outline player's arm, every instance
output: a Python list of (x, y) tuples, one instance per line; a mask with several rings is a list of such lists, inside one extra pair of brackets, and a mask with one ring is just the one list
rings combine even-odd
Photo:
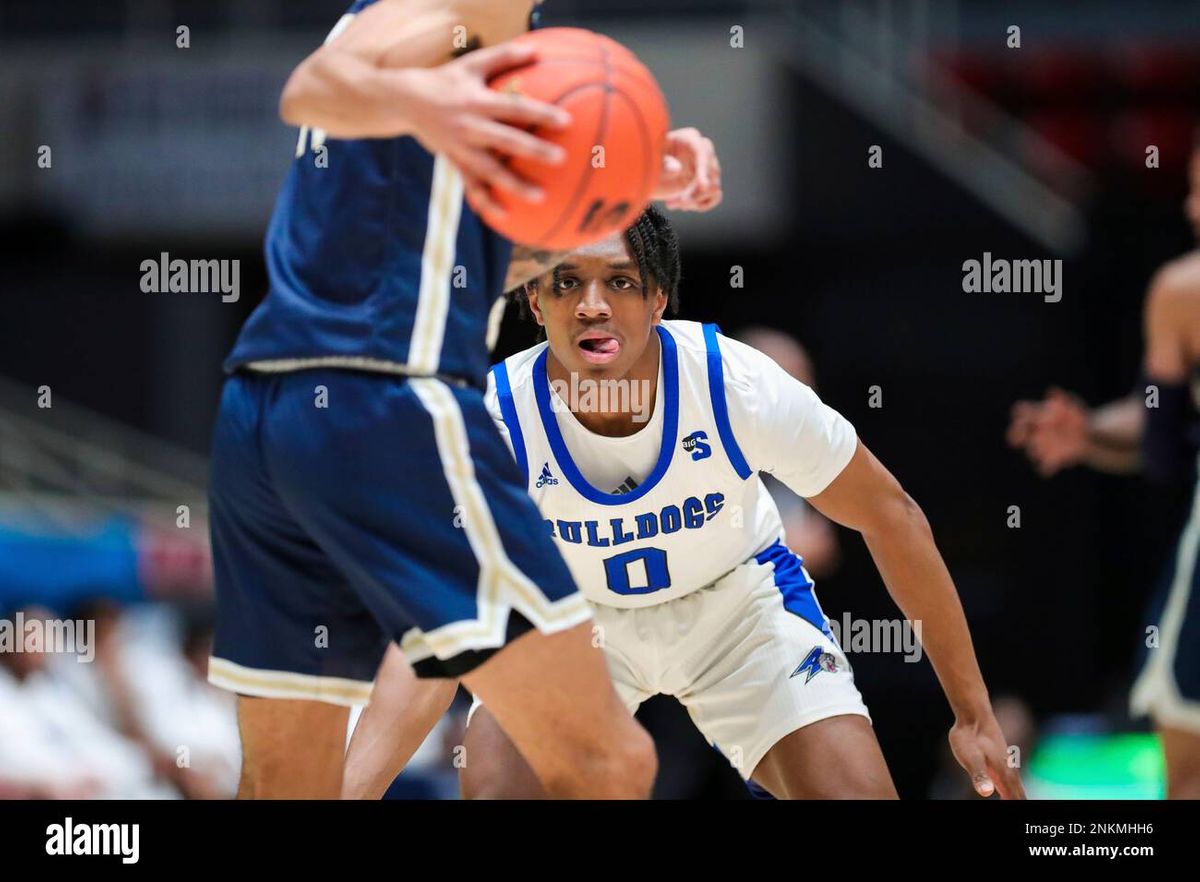
[(860, 441), (848, 464), (823, 491), (809, 498), (812, 505), (836, 523), (857, 530), (863, 537), (887, 589), (908, 620), (913, 622), (956, 717), (949, 739), (956, 758), (971, 775), (977, 791), (985, 797), (991, 794), (993, 784), (1004, 798), (1024, 798), (1019, 776), (1008, 766), (1006, 741), (994, 716), (958, 595), (921, 509), (899, 483)]
[(1018, 776), (1007, 765), (1006, 745), (989, 700), (957, 593), (921, 510), (890, 473), (859, 440), (851, 424), (770, 359), (743, 343), (720, 339), (729, 392), (726, 397), (731, 426), (751, 468), (770, 472), (832, 521), (860, 532), (893, 599), (916, 628), (957, 719), (949, 737), (956, 758), (971, 775), (977, 792), (987, 797), (993, 785), (1005, 798), (1024, 796)]
[[(413, 135), (431, 153), (446, 155), (463, 174), (465, 188), (472, 193), (493, 185), (533, 202), (538, 189), (511, 172), (494, 153), (557, 164), (566, 158), (562, 149), (525, 131), (536, 126), (563, 127), (569, 123), (569, 114), (559, 108), (515, 93), (502, 94), (487, 87), (487, 80), (501, 72), (529, 62), (536, 55), (530, 47), (503, 43), (524, 31), (531, 0), (381, 0), (354, 17), (294, 70), (282, 93), (279, 112), (286, 123), (320, 129), (333, 138), (380, 138)], [(452, 58), (465, 47), (487, 46)]]
[(1133, 473), (1141, 467), (1139, 450), (1144, 426), (1144, 402), (1136, 392), (1088, 411), (1088, 445), (1083, 459), (1086, 464), (1097, 470), (1114, 473)]
[(1020, 401), (1013, 405), (1007, 437), (1010, 446), (1023, 448), (1042, 476), (1048, 477), (1065, 468), (1082, 464), (1103, 472), (1118, 474), (1134, 473), (1141, 468), (1140, 447), (1144, 417), (1143, 406), (1137, 393), (1092, 409), (1078, 396), (1057, 387), (1051, 387), (1042, 401)]
[(514, 245), (506, 278), (504, 290), (508, 292), (544, 274), (563, 261), (569, 252), (565, 251), (554, 251), (521, 245)]

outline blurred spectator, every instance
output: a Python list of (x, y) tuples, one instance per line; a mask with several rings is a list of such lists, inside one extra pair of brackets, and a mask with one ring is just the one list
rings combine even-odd
[(166, 608), (146, 606), (131, 616), (110, 600), (96, 600), (81, 606), (78, 616), (96, 621), (95, 663), (84, 666), (66, 658), (54, 665), (54, 672), (97, 719), (139, 747), (158, 778), (184, 798), (218, 798), (232, 796), (236, 789), (240, 752), (232, 697), (206, 684), (205, 675), (212, 628), (199, 608), (187, 612), (181, 646)]
[[(50, 658), (44, 647), (23, 646), (21, 651), (0, 652), (0, 790), (9, 798), (161, 798), (171, 796), (170, 790), (156, 781), (153, 767), (137, 745), (97, 719), (69, 688), (49, 672)], [(51, 612), (30, 606), (21, 610), (26, 620), (51, 618)], [(81, 668), (89, 667), (70, 658), (65, 662)]]
[[(840, 552), (836, 534), (830, 522), (783, 484), (764, 472), (762, 477), (780, 512), (788, 546), (801, 556), (806, 570), (818, 581), (830, 575), (837, 569), (840, 559)], [(801, 344), (785, 332), (762, 326), (749, 326), (734, 333), (735, 338), (767, 355), (795, 379), (816, 390), (815, 375), (810, 357)]]

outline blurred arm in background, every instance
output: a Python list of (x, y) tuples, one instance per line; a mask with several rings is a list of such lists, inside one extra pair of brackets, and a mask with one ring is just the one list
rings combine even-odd
[(1063, 469), (1082, 464), (1103, 472), (1118, 474), (1132, 474), (1140, 470), (1140, 447), (1145, 411), (1144, 403), (1136, 393), (1092, 409), (1080, 397), (1056, 387), (1050, 387), (1043, 401), (1019, 401), (1013, 405), (1007, 439), (1010, 446), (1024, 450), (1042, 476), (1049, 477)]
[(1192, 253), (1169, 263), (1156, 274), (1148, 290), (1144, 312), (1145, 353), (1142, 378), (1130, 395), (1091, 410), (1079, 397), (1052, 386), (1043, 401), (1018, 401), (1013, 407), (1007, 438), (1010, 446), (1024, 450), (1041, 475), (1048, 478), (1064, 468), (1082, 464), (1106, 473), (1129, 474), (1145, 471), (1152, 477), (1168, 478), (1189, 470), (1194, 452), (1188, 446), (1188, 374), (1195, 362), (1195, 319), (1200, 293), (1200, 255)]

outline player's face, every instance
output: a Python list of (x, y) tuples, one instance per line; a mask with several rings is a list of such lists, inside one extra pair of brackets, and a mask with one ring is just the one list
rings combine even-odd
[(1192, 151), (1189, 166), (1189, 192), (1185, 204), (1185, 212), (1197, 238), (1200, 238), (1200, 145)]
[(555, 358), (570, 372), (598, 378), (623, 378), (645, 353), (654, 325), (660, 322), (667, 298), (656, 286), (648, 293), (643, 288), (637, 264), (629, 253), (624, 235), (618, 234), (569, 253), (556, 271), (539, 278), (536, 292), (530, 294), (530, 306), (539, 323), (545, 327), (550, 348)]

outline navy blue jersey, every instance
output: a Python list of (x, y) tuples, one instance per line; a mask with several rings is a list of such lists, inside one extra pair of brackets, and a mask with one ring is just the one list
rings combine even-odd
[[(461, 176), (444, 157), (432, 155), (413, 138), (327, 140), (321, 132), (304, 129), (289, 173), (277, 201), (264, 244), (270, 284), (267, 295), (248, 320), (224, 366), (230, 371), (253, 362), (264, 368), (295, 369), (315, 364), (359, 367), (421, 375), (439, 374), (459, 378), (483, 388), (488, 367), (489, 319), (497, 320), (512, 244), (487, 227), (464, 200)], [(349, 23), (349, 17), (376, 1), (357, 0), (334, 32)]]

